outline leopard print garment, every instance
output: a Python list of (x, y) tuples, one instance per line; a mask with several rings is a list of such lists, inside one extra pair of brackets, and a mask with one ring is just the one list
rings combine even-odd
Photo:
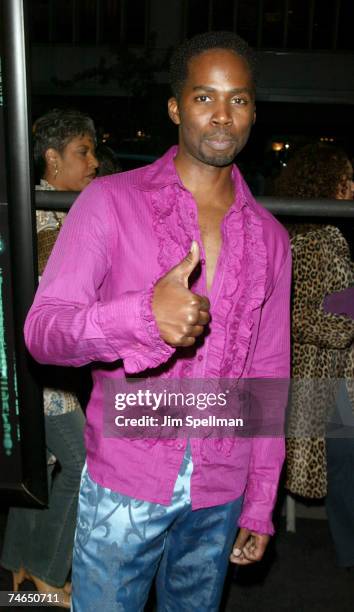
[(292, 386), (290, 396), (290, 410), (288, 422), (286, 487), (293, 493), (310, 498), (320, 498), (325, 496), (327, 491), (325, 440), (325, 429), (327, 416), (334, 406), (338, 383), (336, 379), (347, 377), (347, 387), (354, 406), (352, 383), (354, 368), (354, 321), (346, 317), (325, 313), (322, 306), (325, 295), (354, 285), (354, 266), (350, 259), (349, 247), (338, 229), (331, 226), (324, 226), (318, 229), (311, 228), (292, 236), (293, 274), (292, 345)]

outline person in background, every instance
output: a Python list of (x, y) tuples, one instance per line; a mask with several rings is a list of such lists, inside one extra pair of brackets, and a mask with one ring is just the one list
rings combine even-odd
[[(354, 376), (354, 266), (351, 260), (349, 245), (340, 230), (332, 225), (304, 224), (289, 226), (293, 258), (292, 362), (292, 378), (296, 379), (293, 388), (289, 422), (289, 438), (287, 442), (287, 473), (286, 486), (293, 493), (308, 498), (325, 498), (329, 525), (336, 551), (338, 566), (354, 566), (354, 442), (352, 434), (354, 423), (354, 409), (352, 380)], [(285, 197), (334, 199), (349, 200), (353, 198), (353, 167), (345, 152), (334, 146), (319, 143), (308, 145), (296, 152), (277, 180), (276, 195)], [(313, 384), (305, 385), (305, 380), (322, 381), (323, 385)], [(344, 377), (347, 383), (339, 383)]]
[[(43, 510), (20, 508), (10, 508), (1, 560), (2, 565), (13, 572), (13, 587), (16, 592), (22, 581), (29, 578), (40, 592), (57, 594), (63, 607), (70, 607), (70, 584), (66, 582), (71, 568), (72, 554), (80, 477), (85, 458), (85, 452), (83, 438), (84, 416), (77, 397), (72, 392), (64, 390), (68, 385), (66, 372), (64, 380), (54, 375), (54, 387), (48, 387), (49, 370), (41, 374), (44, 391), (45, 430), (48, 453), (49, 499), (48, 508)], [(82, 191), (95, 177), (98, 164), (95, 154), (96, 135), (92, 120), (76, 110), (55, 110), (50, 111), (38, 119), (34, 126), (34, 148), (35, 166), (41, 178), (37, 190)], [(66, 213), (50, 211), (36, 211), (38, 242), (39, 273), (42, 273)]]
[(114, 150), (107, 145), (103, 144), (99, 144), (96, 148), (96, 156), (99, 163), (98, 171), (96, 176), (103, 176), (121, 172), (122, 168), (118, 156)]

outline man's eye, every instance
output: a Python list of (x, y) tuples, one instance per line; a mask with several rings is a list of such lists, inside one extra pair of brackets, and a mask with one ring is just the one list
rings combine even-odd
[(232, 99), (232, 103), (236, 105), (244, 105), (248, 103), (248, 101), (246, 99), (238, 97)]
[(210, 97), (207, 95), (200, 95), (196, 97), (196, 100), (202, 102), (206, 102), (210, 100)]

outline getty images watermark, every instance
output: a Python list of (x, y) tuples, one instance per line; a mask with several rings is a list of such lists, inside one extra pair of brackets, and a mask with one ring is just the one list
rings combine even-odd
[(279, 380), (255, 381), (235, 381), (231, 379), (212, 380), (208, 379), (118, 379), (106, 378), (104, 385), (104, 436), (110, 437), (145, 438), (212, 437), (227, 437), (265, 435), (283, 435), (285, 407), (287, 402), (288, 381)]
[[(184, 427), (194, 429), (216, 427), (231, 427), (235, 428), (244, 426), (244, 419), (240, 417), (222, 417), (215, 414), (209, 414), (202, 417), (191, 413), (180, 416), (173, 416), (164, 410), (173, 408), (196, 409), (197, 413), (212, 408), (223, 408), (227, 406), (227, 397), (230, 392), (229, 388), (224, 392), (215, 393), (191, 392), (186, 393), (169, 391), (165, 389), (159, 392), (155, 392), (148, 389), (140, 389), (136, 392), (116, 393), (114, 397), (114, 406), (117, 411), (124, 411), (128, 408), (149, 408), (156, 415), (145, 414), (135, 417), (118, 414), (114, 420), (116, 427), (149, 427), (176, 428), (180, 429)], [(160, 408), (161, 414), (157, 413)]]
[(142, 438), (166, 438), (210, 437), (221, 438), (228, 437), (285, 436), (292, 438), (354, 437), (354, 379), (342, 379), (204, 379), (126, 378), (114, 379), (108, 374), (103, 384), (104, 402), (104, 421), (103, 434), (107, 437)]

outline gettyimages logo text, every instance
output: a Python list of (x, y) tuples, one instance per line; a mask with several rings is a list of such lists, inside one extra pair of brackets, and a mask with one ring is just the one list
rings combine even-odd
[(155, 411), (162, 407), (192, 407), (201, 410), (205, 410), (210, 407), (225, 407), (227, 403), (227, 395), (229, 391), (217, 393), (195, 393), (169, 392), (165, 389), (160, 392), (153, 392), (149, 389), (143, 390), (139, 389), (138, 391), (126, 393), (115, 393), (115, 409), (124, 411), (127, 407), (136, 407), (136, 406), (148, 408)]

